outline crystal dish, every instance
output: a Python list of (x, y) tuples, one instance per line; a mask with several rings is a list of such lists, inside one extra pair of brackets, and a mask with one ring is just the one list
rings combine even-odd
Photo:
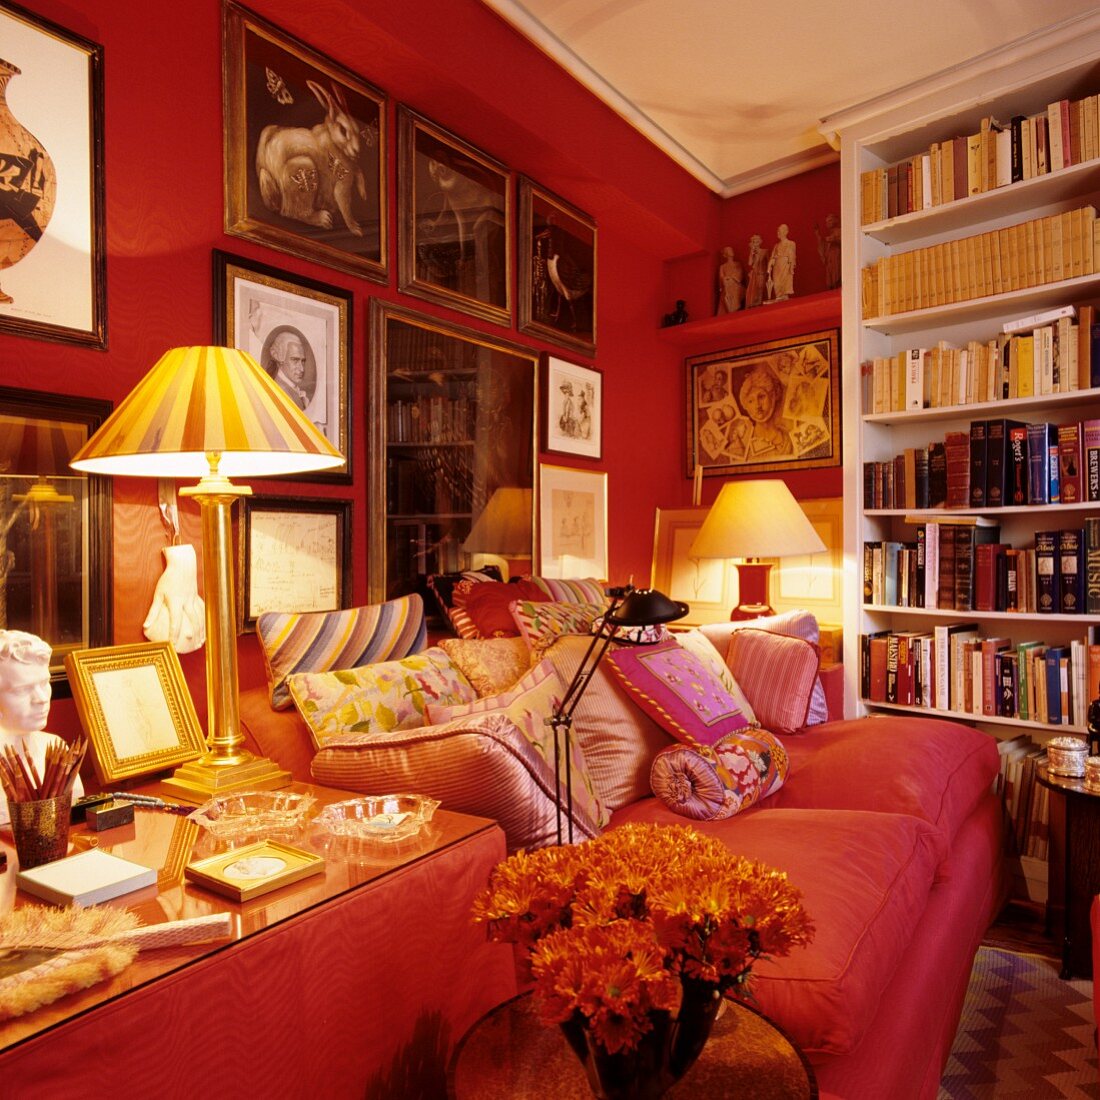
[(235, 842), (242, 840), (294, 835), (302, 826), (309, 811), (317, 800), (312, 795), (282, 790), (233, 792), (215, 797), (196, 809), (189, 817), (220, 840)]
[(315, 824), (333, 836), (366, 838), (388, 842), (403, 840), (416, 835), (429, 823), (440, 803), (436, 800), (416, 794), (392, 794), (379, 796), (367, 796), (325, 806), (315, 820)]

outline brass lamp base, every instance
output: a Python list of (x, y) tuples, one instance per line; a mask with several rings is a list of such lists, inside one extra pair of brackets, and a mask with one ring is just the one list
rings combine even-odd
[(273, 761), (242, 752), (240, 762), (231, 764), (215, 763), (215, 755), (208, 753), (197, 760), (186, 763), (177, 769), (170, 778), (161, 782), (164, 788), (183, 800), (200, 804), (217, 795), (236, 790), (265, 790), (282, 788), (292, 783), (292, 776)]

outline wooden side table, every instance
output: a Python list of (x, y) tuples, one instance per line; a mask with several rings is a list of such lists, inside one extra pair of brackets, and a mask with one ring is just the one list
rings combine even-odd
[[(540, 1024), (530, 992), (513, 998), (488, 1013), (468, 1031), (456, 1049), (448, 1071), (448, 1100), (520, 1100), (553, 1095), (556, 1100), (592, 1100), (582, 1063), (570, 1049), (560, 1029)], [(670, 1098), (736, 1097), (740, 1100), (818, 1100), (818, 1087), (810, 1063), (780, 1028), (754, 1009), (736, 1002), (727, 1002), (698, 1061), (666, 1095)]]
[(1047, 918), (1051, 934), (1062, 941), (1062, 979), (1092, 977), (1092, 942), (1089, 912), (1093, 899), (1100, 891), (1100, 795), (1087, 791), (1083, 780), (1050, 773), (1045, 764), (1037, 768), (1037, 780), (1057, 797), (1051, 799)]

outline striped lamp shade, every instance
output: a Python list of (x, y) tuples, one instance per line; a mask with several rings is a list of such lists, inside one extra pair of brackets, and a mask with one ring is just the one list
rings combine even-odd
[(290, 475), (341, 466), (343, 457), (290, 400), (278, 384), (246, 352), (224, 347), (197, 346), (176, 348), (166, 352), (72, 460), (75, 469), (95, 474), (168, 478), (203, 477), (211, 471), (208, 455), (219, 455), (217, 472), (224, 476)]

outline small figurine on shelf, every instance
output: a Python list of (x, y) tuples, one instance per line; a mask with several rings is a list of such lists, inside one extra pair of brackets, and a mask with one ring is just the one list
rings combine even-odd
[(736, 258), (734, 249), (729, 245), (721, 250), (721, 262), (718, 269), (718, 299), (716, 315), (721, 315), (738, 311), (743, 308), (745, 292), (743, 265)]
[(763, 246), (762, 236), (755, 234), (750, 237), (748, 256), (748, 264), (749, 272), (745, 300), (745, 308), (755, 307), (763, 304), (767, 275), (768, 252)]
[(668, 327), (682, 324), (688, 321), (688, 313), (685, 307), (685, 300), (677, 300), (675, 310), (663, 316), (662, 327)]
[(768, 301), (784, 301), (794, 294), (794, 272), (796, 264), (796, 244), (788, 237), (789, 229), (785, 223), (777, 227), (777, 242), (773, 247), (767, 264), (768, 286)]
[(841, 248), (841, 232), (839, 218), (837, 214), (828, 214), (825, 218), (825, 229), (823, 234), (815, 221), (814, 227), (819, 255), (824, 266), (826, 289), (835, 289), (841, 286), (841, 270), (840, 266)]

